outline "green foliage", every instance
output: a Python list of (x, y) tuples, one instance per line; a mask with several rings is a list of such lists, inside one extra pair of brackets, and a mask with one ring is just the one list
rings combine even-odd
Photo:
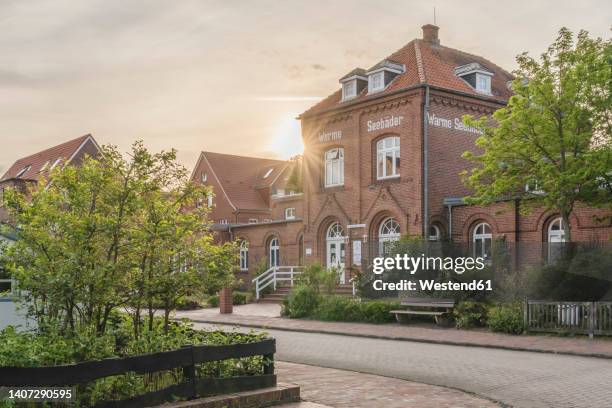
[(520, 304), (502, 304), (504, 305), (493, 306), (489, 308), (488, 313), (487, 325), (492, 331), (513, 334), (522, 334), (525, 328), (524, 325), (522, 308)]
[(485, 325), (487, 316), (487, 310), (483, 303), (469, 301), (463, 301), (456, 305), (453, 311), (453, 316), (454, 316), (457, 328), (463, 328), (480, 327)]
[(248, 297), (250, 295), (244, 292), (234, 291), (232, 294), (233, 300), (233, 304), (236, 305), (243, 305), (247, 303)]
[(294, 288), (287, 298), (287, 301), (283, 303), (284, 309), (283, 314), (292, 318), (300, 318), (312, 316), (320, 301), (320, 296), (317, 290), (311, 286), (300, 284)]
[(388, 312), (400, 306), (397, 302), (371, 301), (365, 302), (337, 295), (327, 296), (319, 295), (312, 287), (306, 286), (299, 286), (284, 300), (283, 311), (283, 315), (293, 318), (311, 318), (319, 320), (328, 321), (362, 322), (377, 323), (384, 323), (393, 321), (393, 316)]
[(305, 267), (302, 274), (299, 277), (299, 284), (311, 287), (315, 291), (319, 293), (322, 288), (325, 294), (332, 294), (339, 280), (339, 271), (335, 268), (327, 269), (316, 262)]
[[(556, 40), (538, 61), (524, 53), (517, 57), (518, 68), (512, 86), (514, 94), (505, 108), (497, 110), (491, 118), (464, 118), (465, 123), (482, 129), (483, 133), (475, 142), (483, 153), (466, 152), (464, 156), (478, 165), (464, 174), (465, 183), (474, 190), (473, 196), (468, 198), (469, 203), (488, 204), (498, 199), (526, 195), (529, 203), (560, 213), (564, 221), (566, 240), (570, 241), (569, 216), (578, 202), (612, 208), (612, 122), (610, 113), (612, 76), (612, 40), (593, 39), (583, 30), (575, 38), (567, 28), (562, 28)], [(526, 184), (542, 193), (524, 193)]]
[(220, 303), (219, 296), (217, 295), (210, 295), (207, 300), (208, 305), (211, 307), (219, 307), (219, 301)]
[[(110, 314), (122, 306), (131, 306), (135, 334), (138, 338), (144, 309), (151, 317), (156, 306), (163, 307), (166, 330), (169, 325), (169, 315), (182, 299), (196, 294), (215, 293), (232, 282), (237, 253), (234, 244), (214, 244), (205, 207), (196, 205), (213, 192), (190, 181), (188, 171), (176, 161), (176, 151), (151, 154), (140, 142), (136, 142), (127, 161), (115, 147), (103, 147), (99, 159), (86, 158), (80, 166), (59, 166), (30, 193), (8, 188), (3, 195), (14, 225), (19, 225), (19, 239), (6, 250), (5, 264), (24, 291), (22, 299), (29, 315), (42, 327), (57, 325), (67, 334), (93, 331), (104, 335)], [(144, 330), (153, 330), (151, 323)]]

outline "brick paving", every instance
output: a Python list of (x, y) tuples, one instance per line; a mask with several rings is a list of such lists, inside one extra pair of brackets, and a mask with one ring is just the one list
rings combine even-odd
[(220, 315), (217, 309), (205, 309), (177, 312), (176, 318), (187, 318), (195, 322), (234, 325), (257, 328), (346, 335), (397, 340), (405, 340), (441, 344), (488, 347), (515, 350), (535, 351), (573, 355), (612, 358), (612, 340), (603, 338), (589, 339), (582, 337), (575, 338), (540, 335), (525, 335), (517, 336), (490, 332), (482, 330), (460, 330), (452, 328), (445, 328), (424, 324), (392, 324), (378, 325), (363, 323), (325, 322), (309, 320), (280, 318), (277, 313), (279, 309), (273, 309), (278, 305), (250, 305), (249, 310), (230, 315)]
[[(498, 404), (457, 390), (368, 374), (292, 363), (278, 362), (275, 367), (280, 381), (294, 383), (300, 385), (302, 399), (309, 402), (336, 408), (488, 408), (499, 408)], [(309, 405), (305, 402), (300, 404), (286, 406), (282, 408), (324, 408), (320, 405)]]

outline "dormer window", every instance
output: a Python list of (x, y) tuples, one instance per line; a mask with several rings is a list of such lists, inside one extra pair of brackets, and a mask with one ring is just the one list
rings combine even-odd
[(491, 79), (494, 74), (490, 70), (478, 63), (473, 63), (461, 66), (454, 69), (455, 74), (469, 84), (476, 91), (483, 94), (491, 95)]
[(367, 86), (368, 80), (365, 74), (365, 70), (361, 68), (356, 68), (341, 78), (339, 82), (342, 84), (342, 101), (350, 100), (358, 96), (361, 91)]
[(30, 170), (31, 166), (32, 165), (27, 165), (16, 174), (15, 178), (19, 178), (21, 177)]
[(39, 171), (41, 173), (45, 171), (49, 166), (50, 162), (48, 159), (41, 167)]
[(263, 177), (263, 179), (265, 179), (269, 177), (273, 171), (275, 169), (271, 168), (270, 169), (269, 168)]
[(379, 71), (374, 74), (370, 75), (368, 83), (368, 92), (370, 93), (377, 92), (383, 90), (385, 86), (384, 81), (384, 73), (383, 71)]
[(476, 75), (476, 90), (479, 92), (487, 94), (491, 94), (491, 78), (489, 75), (485, 75), (478, 73)]
[(50, 170), (52, 170), (58, 165), (62, 162), (62, 158), (61, 157), (57, 159), (56, 159), (52, 166), (51, 165)]
[(368, 93), (375, 93), (384, 90), (396, 76), (405, 72), (405, 66), (397, 62), (389, 60), (383, 60), (370, 69), (367, 73), (368, 79)]

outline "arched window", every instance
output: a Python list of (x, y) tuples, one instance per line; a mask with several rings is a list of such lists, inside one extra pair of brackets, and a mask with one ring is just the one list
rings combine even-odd
[(278, 238), (272, 238), (269, 243), (269, 266), (271, 267), (275, 267), (280, 266), (280, 244)]
[(325, 152), (325, 165), (324, 169), (325, 175), (325, 187), (339, 186), (344, 184), (344, 148), (337, 148), (331, 149)]
[(547, 236), (548, 258), (548, 263), (554, 263), (560, 257), (562, 250), (563, 244), (565, 241), (565, 232), (563, 223), (563, 219), (561, 217), (557, 217), (550, 222), (548, 227)]
[(240, 270), (243, 271), (248, 271), (248, 243), (246, 240), (242, 240), (240, 244)]
[(430, 227), (429, 231), (428, 240), (431, 241), (438, 242), (436, 241), (441, 241), (442, 238), (441, 229), (438, 225), (434, 224), (433, 223)]
[(377, 147), (377, 179), (383, 179), (397, 177), (400, 175), (400, 138), (396, 136), (391, 137), (387, 137), (378, 141), (376, 145)]
[(345, 276), (344, 271), (346, 254), (345, 252), (346, 246), (344, 230), (338, 222), (335, 222), (328, 227), (326, 235), (326, 264), (327, 268), (335, 268), (338, 270), (340, 282), (345, 284)]
[(492, 234), (490, 225), (486, 223), (482, 222), (477, 224), (473, 231), (473, 237), (474, 257), (481, 257), (486, 259), (490, 259), (491, 254), (492, 240)]
[(394, 218), (390, 217), (382, 221), (379, 228), (379, 250), (381, 255), (386, 255), (389, 251), (392, 243), (400, 239), (400, 225)]

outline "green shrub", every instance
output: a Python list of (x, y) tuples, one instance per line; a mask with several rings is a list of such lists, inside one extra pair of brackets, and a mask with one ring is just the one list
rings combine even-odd
[(487, 324), (492, 331), (514, 334), (521, 334), (524, 330), (524, 326), (522, 308), (520, 304), (507, 304), (505, 305), (500, 305), (489, 308)]
[(313, 314), (319, 303), (320, 299), (318, 292), (313, 287), (304, 285), (298, 285), (289, 295), (283, 305), (283, 315), (293, 318), (311, 317)]
[(364, 302), (360, 303), (360, 307), (363, 321), (371, 323), (386, 323), (394, 321), (395, 317), (389, 313), (391, 310), (395, 310), (399, 308), (399, 303), (395, 302), (373, 301), (368, 302)]
[(483, 303), (469, 301), (462, 301), (453, 309), (453, 315), (455, 319), (457, 328), (462, 328), (481, 327), (486, 324), (487, 310)]
[(243, 292), (233, 292), (232, 296), (234, 305), (243, 305), (247, 303), (248, 296), (247, 293)]
[(211, 307), (218, 307), (219, 305), (219, 296), (217, 295), (210, 295), (207, 300), (208, 305)]
[(322, 298), (314, 313), (314, 317), (317, 319), (327, 321), (346, 321), (350, 322), (363, 320), (359, 302), (340, 296), (328, 296)]

